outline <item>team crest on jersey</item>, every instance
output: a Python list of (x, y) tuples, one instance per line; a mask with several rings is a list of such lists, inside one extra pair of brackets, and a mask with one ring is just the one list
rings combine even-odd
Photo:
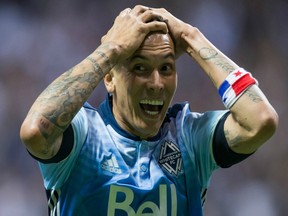
[(159, 160), (160, 165), (171, 174), (177, 176), (180, 171), (181, 171), (182, 167), (182, 159), (180, 151), (177, 145), (170, 141), (165, 141), (161, 146), (161, 148)]

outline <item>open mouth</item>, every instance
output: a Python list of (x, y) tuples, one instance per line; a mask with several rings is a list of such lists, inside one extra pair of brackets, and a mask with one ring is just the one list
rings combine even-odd
[(140, 106), (144, 111), (146, 113), (150, 115), (156, 115), (160, 113), (163, 107), (164, 103), (164, 101), (160, 100), (151, 100), (145, 99), (147, 100), (141, 100), (140, 102)]

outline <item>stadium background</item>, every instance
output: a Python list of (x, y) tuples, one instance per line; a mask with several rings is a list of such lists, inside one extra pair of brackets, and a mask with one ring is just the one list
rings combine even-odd
[[(287, 216), (288, 208), (287, 202), (288, 182), (287, 112), (288, 24), (288, 2), (284, 0), (241, 0), (237, 1), (225, 0), (118, 0), (88, 0), (84, 1), (76, 0), (0, 0), (0, 171), (0, 216), (47, 216), (46, 198), (37, 164), (26, 152), (19, 139), (19, 128), (30, 106), (37, 96), (52, 80), (87, 56), (97, 47), (102, 36), (111, 26), (114, 18), (123, 9), (138, 4), (142, 4), (154, 7), (165, 7), (177, 17), (197, 27), (219, 48), (241, 66), (251, 71), (258, 80), (262, 89), (278, 112), (280, 119), (279, 129), (272, 139), (254, 155), (242, 163), (229, 169), (217, 171), (213, 176), (205, 208), (206, 216), (248, 216), (252, 215), (271, 216)], [(178, 61), (179, 85), (174, 102), (189, 100), (194, 111), (201, 111), (224, 108), (210, 80), (201, 71), (198, 66), (187, 57), (182, 56)], [(106, 95), (102, 84), (89, 100), (93, 105), (97, 105)]]

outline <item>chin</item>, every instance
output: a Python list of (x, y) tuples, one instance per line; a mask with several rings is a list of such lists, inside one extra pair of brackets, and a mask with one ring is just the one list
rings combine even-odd
[(139, 123), (138, 125), (134, 125), (135, 131), (138, 134), (134, 134), (144, 139), (145, 137), (145, 139), (156, 136), (161, 128), (162, 122), (160, 124), (160, 122), (159, 118), (156, 122), (156, 120), (148, 121), (142, 121), (137, 123)]
[(151, 125), (149, 128), (149, 126), (145, 129), (146, 128), (142, 128), (142, 131), (145, 131), (145, 133), (143, 133), (139, 136), (143, 139), (147, 139), (153, 137), (157, 135), (159, 131), (159, 128), (155, 129), (156, 130), (151, 131)]

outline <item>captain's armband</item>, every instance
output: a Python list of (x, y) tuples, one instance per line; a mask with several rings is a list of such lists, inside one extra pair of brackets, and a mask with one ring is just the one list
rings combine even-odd
[(221, 98), (223, 103), (227, 109), (230, 109), (239, 98), (245, 91), (248, 87), (254, 84), (258, 85), (258, 83), (256, 79), (252, 77), (251, 73), (248, 72), (242, 68), (238, 68), (228, 75), (224, 81), (220, 86), (218, 90), (218, 92)]

